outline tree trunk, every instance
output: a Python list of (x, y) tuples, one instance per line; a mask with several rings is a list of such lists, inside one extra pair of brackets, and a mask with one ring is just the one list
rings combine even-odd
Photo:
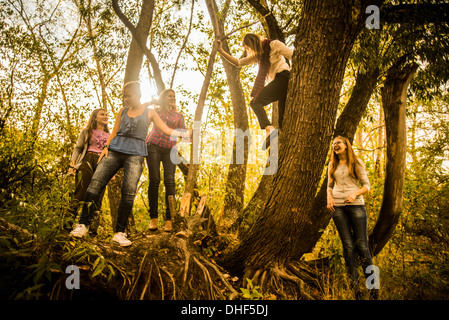
[[(141, 42), (145, 43), (151, 27), (154, 8), (154, 0), (146, 0), (143, 1), (138, 23), (136, 27), (131, 27), (133, 36), (131, 44), (128, 53), (124, 79), (124, 83), (139, 80), (139, 76), (144, 56), (144, 51), (141, 47), (142, 43)], [(123, 170), (121, 169), (116, 175), (114, 180), (111, 180), (108, 186), (108, 196), (113, 225), (114, 229), (117, 220), (118, 210), (121, 197), (121, 188), (123, 177)], [(118, 0), (114, 0), (113, 3), (114, 9), (116, 13), (124, 23), (129, 20), (123, 15), (118, 6)], [(128, 226), (128, 233), (133, 231), (134, 222), (133, 215), (130, 215), (130, 222)]]
[(50, 81), (53, 76), (54, 75), (49, 75), (46, 71), (45, 74), (43, 78), (41, 89), (34, 112), (34, 116), (32, 122), (32, 126), (30, 136), (32, 141), (36, 141), (38, 139), (39, 127), (41, 119), (43, 109), (46, 98), (48, 86)]
[[(365, 72), (359, 72), (356, 77), (356, 81), (350, 98), (343, 111), (340, 115), (337, 121), (333, 137), (340, 135), (346, 137), (352, 142), (357, 131), (357, 128), (365, 112), (380, 75), (380, 71), (378, 67), (369, 68), (370, 64), (368, 61), (368, 70)], [(313, 211), (315, 212), (317, 225), (323, 230), (326, 228), (331, 218), (328, 210), (326, 206), (327, 202), (327, 183), (328, 179), (327, 174), (314, 200)], [(320, 237), (320, 233), (316, 236)]]
[(383, 156), (384, 150), (383, 148), (385, 144), (384, 131), (385, 133), (384, 122), (384, 115), (383, 108), (381, 107), (379, 108), (378, 123), (378, 127), (377, 148), (375, 154), (375, 173), (377, 178), (382, 179), (383, 175), (382, 176), (383, 170)]
[[(246, 174), (248, 155), (248, 140), (244, 139), (242, 148), (240, 142), (239, 144), (234, 137), (232, 163), (229, 165), (229, 169), (226, 184), (226, 191), (223, 214), (224, 220), (224, 226), (231, 226), (237, 219), (243, 208)], [(246, 104), (244, 95), (240, 80), (240, 69), (234, 66), (222, 57), (222, 61), (227, 78), (230, 91), (234, 117), (234, 126), (237, 132), (243, 133), (247, 131), (249, 127), (248, 122), (248, 118), (246, 110)], [(206, 0), (207, 6), (212, 23), (216, 39), (222, 39), (223, 49), (229, 52), (227, 41), (223, 39), (225, 35), (224, 28), (224, 21), (225, 17), (220, 16), (218, 10), (215, 0)], [(242, 155), (243, 152), (243, 163), (237, 163), (237, 155)]]
[(373, 255), (377, 255), (382, 249), (391, 237), (397, 225), (402, 209), (407, 147), (406, 124), (406, 110), (407, 90), (410, 82), (418, 67), (416, 63), (408, 63), (403, 59), (399, 59), (389, 70), (382, 91), (382, 103), (385, 115), (387, 146), (386, 172), (384, 188), (383, 199), (378, 219), (369, 237), (369, 241)]
[(246, 270), (246, 275), (250, 277), (259, 270), (281, 270), (272, 274), (286, 277), (284, 268), (293, 260), (298, 260), (306, 252), (310, 251), (316, 242), (319, 227), (314, 223), (315, 217), (312, 204), (325, 162), (333, 130), (346, 63), (355, 39), (363, 26), (365, 5), (359, 2), (334, 0), (320, 2), (306, 1), (296, 39), (286, 108), (284, 130), (280, 133), (279, 142), (282, 146), (279, 150), (279, 167), (273, 178), (273, 183), (266, 203), (262, 212), (248, 234), (237, 248), (226, 255), (224, 263), (230, 270), (240, 273)]
[(211, 78), (215, 59), (218, 47), (214, 45), (208, 61), (206, 74), (203, 83), (195, 112), (193, 138), (191, 149), (191, 157), (185, 186), (185, 190), (181, 199), (180, 209), (179, 212), (182, 217), (189, 215), (192, 197), (196, 181), (196, 177), (199, 165), (199, 159), (197, 159), (199, 145), (199, 138), (200, 136), (199, 131), (201, 128), (201, 122), (205, 101)]
[(343, 111), (337, 120), (334, 137), (340, 135), (348, 138), (352, 144), (357, 128), (362, 118), (379, 78), (380, 70), (378, 67), (374, 67), (364, 72), (358, 72), (356, 78), (356, 83), (350, 98)]
[(118, 0), (114, 0), (112, 2), (114, 10), (118, 16), (132, 34), (132, 41), (128, 52), (128, 56), (126, 65), (124, 82), (137, 81), (139, 77), (144, 55), (146, 52), (146, 45), (145, 44), (152, 24), (154, 8), (154, 0), (145, 0), (143, 1), (138, 23), (136, 27), (134, 27), (120, 9), (118, 4)]

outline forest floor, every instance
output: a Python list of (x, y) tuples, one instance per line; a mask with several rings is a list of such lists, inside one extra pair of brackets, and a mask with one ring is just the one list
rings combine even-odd
[[(449, 221), (440, 217), (432, 219), (422, 219), (403, 217), (399, 223), (394, 235), (379, 255), (374, 258), (374, 262), (380, 271), (380, 300), (442, 300), (449, 299)], [(20, 239), (0, 232), (0, 270), (2, 274), (0, 281), (0, 298), (5, 299), (49, 299), (49, 296), (42, 296), (43, 289), (48, 281), (61, 267), (51, 262), (49, 251), (44, 251), (38, 263), (30, 262), (28, 266), (23, 264), (32, 254), (27, 248), (19, 248)], [(303, 256), (304, 261), (327, 260), (326, 267), (317, 269), (321, 289), (320, 300), (352, 300), (354, 296), (349, 288), (341, 245), (335, 226), (331, 221), (312, 252)], [(112, 231), (109, 212), (103, 213), (98, 235), (93, 241), (68, 241), (67, 231), (63, 231), (56, 229), (61, 218), (52, 215), (34, 216), (32, 223), (25, 222), (19, 211), (12, 211), (4, 217), (9, 221), (25, 227), (36, 234), (47, 242), (62, 240), (67, 242), (57, 246), (63, 254), (70, 254), (75, 262), (88, 250), (107, 247), (112, 235)], [(197, 262), (190, 267), (203, 271), (199, 275), (225, 276), (228, 282), (239, 295), (237, 299), (276, 299), (273, 295), (259, 291), (250, 286), (242, 287), (241, 281), (223, 271), (220, 275), (197, 255)], [(236, 239), (235, 235), (221, 232), (218, 226), (220, 236), (214, 239), (209, 237), (193, 239), (193, 243), (199, 253), (207, 259), (218, 259), (227, 245)], [(175, 236), (167, 234), (160, 230), (155, 233), (145, 231), (149, 222), (145, 214), (136, 213), (135, 222), (135, 234), (129, 237), (137, 243), (157, 238), (162, 241), (157, 246), (162, 247)], [(94, 267), (92, 271), (92, 277), (101, 266), (106, 278), (112, 277), (113, 262), (109, 265), (98, 251), (91, 262)], [(27, 273), (25, 281), (17, 280), (14, 274), (20, 266), (26, 268), (21, 270)], [(219, 299), (225, 297), (224, 291), (230, 289), (216, 286), (214, 295)], [(155, 247), (154, 251), (158, 256), (167, 258), (168, 249), (159, 249)], [(156, 278), (164, 277), (171, 281), (162, 267), (158, 272), (153, 273)], [(167, 263), (183, 263), (178, 260)], [(53, 225), (54, 228), (43, 228), (47, 226)], [(168, 284), (166, 294), (171, 289)], [(139, 282), (138, 287), (146, 284)], [(208, 267), (208, 273), (203, 267)]]
[[(385, 300), (444, 300), (449, 299), (449, 221), (438, 219), (438, 226), (435, 226), (435, 221), (414, 220), (403, 218), (400, 222), (392, 238), (378, 255), (374, 259), (374, 264), (379, 267), (380, 275), (380, 299)], [(349, 292), (348, 285), (340, 241), (334, 224), (331, 222), (315, 247), (313, 252), (305, 255), (306, 259), (311, 260), (325, 256), (333, 257), (330, 270), (322, 276), (325, 284), (325, 299), (349, 299), (353, 298)]]

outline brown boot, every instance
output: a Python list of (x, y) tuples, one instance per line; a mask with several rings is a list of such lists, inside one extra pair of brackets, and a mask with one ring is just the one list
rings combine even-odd
[(172, 230), (172, 221), (170, 220), (166, 220), (165, 223), (164, 231), (167, 232), (171, 232)]
[(150, 222), (149, 229), (151, 231), (155, 231), (157, 230), (157, 226), (158, 220), (157, 218), (153, 218), (153, 220), (152, 218)]

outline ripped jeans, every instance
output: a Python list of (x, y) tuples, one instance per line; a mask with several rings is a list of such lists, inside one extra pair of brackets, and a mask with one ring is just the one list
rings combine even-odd
[(121, 188), (121, 198), (118, 211), (117, 223), (115, 227), (115, 232), (124, 232), (126, 228), (130, 214), (131, 214), (139, 180), (142, 173), (144, 156), (131, 155), (109, 150), (108, 157), (104, 157), (99, 163), (85, 194), (83, 208), (79, 220), (79, 224), (89, 225), (93, 215), (94, 211), (100, 208), (101, 195), (107, 184), (118, 171), (121, 168), (125, 169)]
[(357, 252), (362, 259), (362, 265), (365, 273), (366, 267), (373, 264), (372, 257), (369, 249), (367, 231), (367, 215), (364, 205), (347, 205), (345, 206), (335, 206), (335, 211), (332, 216), (334, 222), (337, 228), (343, 247), (343, 254), (350, 278), (355, 281), (358, 281), (357, 262)]

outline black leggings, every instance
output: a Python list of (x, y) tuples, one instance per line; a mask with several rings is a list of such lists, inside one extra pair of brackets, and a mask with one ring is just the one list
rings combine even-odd
[(160, 175), (160, 164), (162, 161), (164, 172), (165, 197), (166, 205), (166, 212), (165, 219), (170, 221), (171, 215), (168, 196), (172, 195), (175, 196), (176, 193), (175, 176), (176, 165), (171, 161), (170, 156), (171, 148), (164, 148), (150, 143), (148, 146), (148, 151), (147, 162), (149, 173), (149, 186), (148, 190), (150, 219), (158, 218), (158, 192), (161, 178)]
[(285, 108), (288, 84), (290, 73), (288, 70), (284, 70), (284, 71), (277, 73), (274, 79), (266, 86), (262, 90), (257, 97), (250, 102), (251, 107), (255, 113), (258, 119), (261, 129), (264, 129), (271, 124), (263, 107), (273, 102), (278, 101), (278, 116), (279, 126), (281, 129), (282, 125)]

